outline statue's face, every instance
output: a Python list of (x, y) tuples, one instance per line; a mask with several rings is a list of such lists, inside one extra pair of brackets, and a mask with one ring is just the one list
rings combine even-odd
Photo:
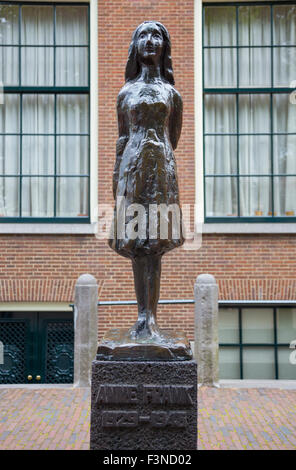
[(160, 59), (162, 53), (164, 42), (162, 33), (159, 27), (154, 23), (147, 23), (142, 26), (138, 33), (137, 48), (139, 57), (143, 62), (147, 62), (158, 63)]

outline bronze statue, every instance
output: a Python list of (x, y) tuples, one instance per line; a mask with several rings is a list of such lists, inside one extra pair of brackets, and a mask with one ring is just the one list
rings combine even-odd
[[(173, 150), (177, 147), (182, 125), (182, 98), (174, 87), (174, 81), (171, 56), (171, 46), (169, 33), (161, 23), (154, 21), (145, 21), (134, 30), (129, 50), (125, 75), (126, 83), (118, 94), (117, 108), (119, 136), (116, 147), (116, 160), (113, 178), (113, 192), (116, 203), (114, 220), (115, 236), (109, 240), (109, 246), (119, 254), (132, 259), (136, 295), (138, 306), (138, 320), (125, 337), (137, 342), (150, 341), (164, 343), (168, 341), (168, 336), (158, 328), (156, 321), (156, 311), (159, 298), (162, 255), (184, 243), (180, 224), (179, 236), (174, 238), (174, 230), (172, 218), (165, 216), (168, 226), (168, 234), (166, 238), (158, 236), (152, 240), (149, 236), (149, 206), (162, 204), (179, 206), (179, 198), (176, 166)], [(146, 237), (129, 238), (126, 233), (120, 239), (116, 229), (116, 214), (121, 203), (126, 210), (131, 204), (140, 204), (145, 208), (146, 226)], [(112, 340), (116, 341), (118, 337), (118, 330)]]

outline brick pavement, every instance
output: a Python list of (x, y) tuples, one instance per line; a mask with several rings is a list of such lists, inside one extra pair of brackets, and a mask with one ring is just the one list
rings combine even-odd
[[(198, 442), (199, 449), (233, 450), (238, 449), (296, 449), (296, 390), (260, 389), (241, 389), (225, 388), (215, 389), (206, 387), (199, 390), (199, 419)], [(58, 388), (38, 389), (0, 388), (0, 449), (88, 449), (89, 436), (90, 396), (89, 390), (85, 389)]]

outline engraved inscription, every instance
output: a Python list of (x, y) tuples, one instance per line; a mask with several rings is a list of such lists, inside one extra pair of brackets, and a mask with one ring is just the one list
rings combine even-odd
[(187, 416), (186, 411), (152, 411), (150, 415), (140, 416), (138, 411), (103, 411), (102, 416), (102, 427), (113, 427), (117, 428), (128, 427), (135, 427), (139, 425), (139, 423), (145, 423), (149, 424), (153, 427), (157, 427), (159, 428), (168, 426), (171, 427), (187, 427)]
[(138, 403), (157, 405), (178, 405), (193, 406), (193, 401), (191, 395), (194, 386), (178, 385), (165, 385), (161, 386), (157, 385), (117, 385), (105, 384), (100, 386), (96, 398), (96, 405), (107, 404), (140, 404)]
[(186, 412), (182, 411), (172, 411), (168, 412), (162, 411), (153, 411), (151, 414), (151, 425), (154, 427), (163, 427), (167, 426), (180, 427), (186, 427), (187, 425), (187, 419)]
[(138, 425), (138, 411), (103, 411), (102, 416), (102, 427), (134, 427)]
[(168, 405), (173, 404), (188, 405), (192, 405), (193, 403), (190, 393), (194, 386), (170, 385), (161, 386), (151, 385), (144, 385), (143, 402), (145, 404), (151, 403), (152, 404), (157, 404)]
[(96, 400), (97, 404), (137, 404), (138, 402), (138, 390), (137, 385), (123, 385), (125, 386), (117, 385), (112, 385), (106, 384), (104, 385), (100, 385), (97, 395)]

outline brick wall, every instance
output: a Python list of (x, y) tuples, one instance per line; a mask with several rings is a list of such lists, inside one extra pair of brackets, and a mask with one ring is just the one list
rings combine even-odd
[[(99, 285), (99, 299), (104, 300), (127, 300), (135, 298), (131, 265), (130, 261), (118, 256), (109, 249), (104, 242), (90, 236), (18, 236), (1, 236), (0, 275), (0, 301), (23, 301), (72, 302), (75, 282), (81, 273), (88, 272), (96, 277)], [(271, 236), (261, 235), (204, 235), (202, 247), (196, 252), (190, 252), (178, 249), (164, 256), (161, 289), (161, 299), (193, 298), (193, 286), (196, 276), (203, 272), (211, 272), (218, 280), (220, 291), (220, 299), (265, 300), (295, 299), (296, 285), (295, 277), (296, 263), (295, 237), (290, 235)], [(159, 306), (160, 325), (182, 328), (192, 337), (193, 331), (193, 305)], [(99, 312), (99, 326), (100, 334), (112, 326), (125, 326), (132, 323), (136, 317), (136, 307), (117, 307), (100, 307)]]
[[(115, 105), (118, 92), (124, 82), (124, 73), (128, 48), (133, 30), (142, 21), (152, 18), (161, 22), (169, 29), (172, 41), (172, 55), (175, 74), (176, 87), (182, 95), (184, 104), (184, 118), (182, 134), (175, 156), (177, 160), (181, 202), (194, 204), (194, 139), (193, 88), (193, 1), (133, 0), (115, 1), (99, 0), (99, 65), (98, 69), (99, 89), (99, 202), (112, 202), (111, 184), (117, 134), (116, 110)], [(36, 301), (73, 302), (74, 284), (79, 275), (88, 272), (97, 278), (99, 286), (99, 298), (105, 300), (135, 299), (130, 261), (119, 256), (110, 250), (105, 242), (92, 236), (46, 235), (1, 235), (0, 240), (0, 301)], [(203, 272), (213, 273), (219, 283), (221, 299), (296, 299), (296, 259), (295, 236), (288, 235), (204, 235), (201, 249), (195, 252), (178, 249), (164, 256), (161, 292), (161, 299), (184, 298), (193, 298), (193, 286), (196, 276)], [(184, 329), (192, 339), (193, 332), (193, 306), (159, 306), (159, 322), (161, 326)], [(128, 326), (136, 319), (136, 307), (100, 307), (99, 312), (99, 335), (112, 326)]]

